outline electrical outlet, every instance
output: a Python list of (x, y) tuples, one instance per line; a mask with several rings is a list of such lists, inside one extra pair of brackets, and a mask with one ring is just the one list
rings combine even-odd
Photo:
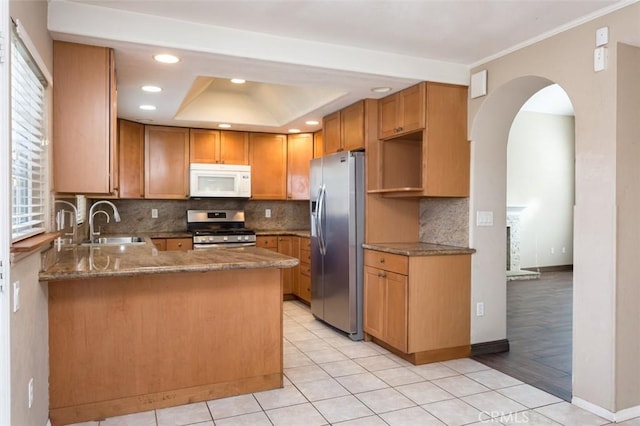
[(13, 311), (14, 313), (18, 311), (20, 307), (20, 281), (17, 281), (13, 283)]
[(482, 302), (478, 302), (476, 306), (476, 316), (484, 316), (484, 303)]
[(562, 247), (562, 253), (566, 253), (566, 247)]
[(550, 249), (550, 254), (553, 254), (551, 255), (555, 254), (555, 249), (556, 248), (552, 247)]
[(158, 218), (158, 209), (154, 208), (152, 208), (151, 211), (151, 217), (154, 219)]
[(271, 218), (271, 209), (265, 209), (265, 218)]
[(31, 408), (33, 404), (34, 396), (34, 379), (32, 378), (30, 378), (28, 385), (28, 407)]

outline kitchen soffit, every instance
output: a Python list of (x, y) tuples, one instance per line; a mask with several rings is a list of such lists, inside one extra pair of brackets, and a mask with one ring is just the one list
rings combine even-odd
[[(327, 2), (318, 0), (210, 1), (178, 1), (50, 0), (49, 5), (49, 28), (54, 39), (109, 46), (115, 48), (118, 84), (118, 116), (160, 124), (196, 127), (216, 127), (209, 116), (186, 111), (197, 108), (191, 90), (200, 77), (215, 76), (214, 80), (238, 77), (267, 85), (288, 86), (297, 94), (286, 97), (283, 90), (263, 90), (264, 94), (250, 97), (255, 101), (249, 106), (246, 96), (241, 106), (227, 105), (228, 110), (242, 111), (266, 104), (275, 111), (279, 103), (292, 103), (298, 111), (289, 115), (284, 111), (295, 108), (286, 104), (267, 121), (264, 113), (253, 113), (254, 118), (223, 120), (244, 123), (233, 127), (239, 130), (283, 132), (291, 126), (313, 131), (303, 124), (306, 119), (317, 119), (362, 98), (378, 98), (385, 95), (369, 91), (374, 86), (391, 86), (395, 92), (423, 80), (468, 84), (470, 66), (489, 57), (501, 54), (625, 5), (630, 1), (592, 0), (508, 2), (491, 0), (434, 2), (430, 1), (356, 0)], [(150, 56), (162, 50), (176, 54), (184, 60), (173, 66), (157, 67), (149, 63)], [(153, 83), (164, 88), (161, 94), (141, 94), (140, 86)], [(140, 113), (137, 105), (154, 101), (159, 108), (151, 113)], [(314, 98), (311, 93), (326, 93), (325, 99)], [(305, 97), (314, 100), (303, 106)], [(217, 100), (228, 95), (217, 94)]]

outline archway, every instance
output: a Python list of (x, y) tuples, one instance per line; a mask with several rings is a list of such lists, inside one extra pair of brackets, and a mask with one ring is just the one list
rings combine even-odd
[[(507, 199), (506, 181), (507, 177), (507, 142), (513, 121), (525, 101), (541, 89), (555, 83), (547, 78), (535, 76), (528, 76), (515, 79), (492, 91), (484, 101), (471, 126), (472, 154), (472, 191), (470, 199), (471, 214), (470, 239), (471, 246), (477, 248), (478, 252), (474, 255), (472, 271), (472, 312), (476, 312), (474, 303), (485, 303), (485, 317), (472, 316), (472, 342), (504, 342), (507, 335), (506, 323), (507, 301), (507, 291), (505, 275), (506, 254), (505, 234), (507, 219), (506, 205)], [(493, 226), (486, 227), (476, 226), (475, 218), (482, 213), (486, 218), (486, 213), (493, 214)]]

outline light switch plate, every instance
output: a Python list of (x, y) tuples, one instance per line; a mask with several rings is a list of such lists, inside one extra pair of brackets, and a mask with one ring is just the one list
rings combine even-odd
[(477, 211), (477, 226), (493, 226), (493, 212), (491, 211)]
[(609, 40), (609, 36), (608, 27), (603, 27), (596, 30), (596, 47), (598, 47), (603, 46), (607, 44)]
[(20, 283), (21, 282), (17, 281), (13, 283), (13, 312), (16, 313), (20, 308)]
[(597, 72), (605, 70), (607, 66), (607, 47), (599, 47), (594, 50), (594, 71)]

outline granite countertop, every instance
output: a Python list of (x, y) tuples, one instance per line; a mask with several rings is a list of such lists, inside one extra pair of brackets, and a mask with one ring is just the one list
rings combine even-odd
[(41, 281), (121, 276), (131, 276), (149, 274), (189, 272), (200, 272), (235, 269), (274, 268), (289, 268), (297, 265), (299, 260), (270, 250), (254, 247), (210, 249), (182, 251), (158, 251), (149, 238), (145, 236), (145, 243), (136, 245), (94, 246), (69, 245), (55, 246), (43, 253), (43, 269), (39, 276)]
[(446, 255), (471, 254), (476, 253), (476, 250), (468, 247), (460, 247), (437, 244), (429, 243), (416, 242), (414, 243), (367, 243), (363, 244), (363, 248), (394, 254), (409, 256), (423, 256)]
[(306, 229), (299, 230), (255, 230), (257, 236), (289, 236), (310, 237), (310, 230)]

